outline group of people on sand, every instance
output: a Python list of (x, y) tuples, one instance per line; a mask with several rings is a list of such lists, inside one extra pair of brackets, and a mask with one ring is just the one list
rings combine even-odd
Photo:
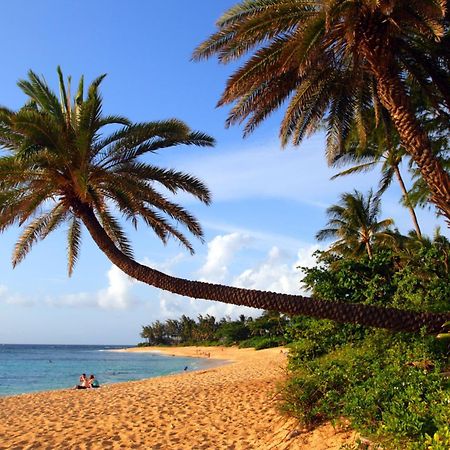
[(89, 379), (85, 373), (83, 373), (80, 377), (79, 379), (80, 383), (74, 386), (74, 389), (82, 389), (99, 388), (100, 386), (99, 382), (98, 381), (92, 373), (89, 377)]

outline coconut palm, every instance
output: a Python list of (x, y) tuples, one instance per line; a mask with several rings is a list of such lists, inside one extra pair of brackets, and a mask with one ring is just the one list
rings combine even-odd
[(282, 142), (298, 144), (306, 134), (314, 132), (325, 120), (328, 136), (340, 135), (349, 130), (362, 85), (372, 78), (379, 100), (389, 113), (406, 150), (414, 160), (431, 192), (431, 199), (450, 222), (450, 177), (433, 153), (428, 135), (421, 126), (404, 81), (407, 76), (412, 77), (428, 93), (436, 106), (450, 108), (450, 52), (448, 48), (448, 20), (445, 16), (447, 2), (435, 0), (321, 0), (313, 2), (306, 0), (245, 0), (228, 10), (217, 22), (218, 31), (198, 47), (194, 53), (194, 59), (207, 58), (217, 54), (221, 63), (234, 61), (254, 51), (253, 55), (231, 76), (218, 105), (233, 104), (227, 124), (246, 121), (245, 133), (250, 132), (272, 112), (287, 102), (286, 110), (280, 131)]
[[(107, 235), (123, 254), (132, 257), (131, 246), (119, 222), (112, 213), (114, 206), (137, 228), (139, 219), (152, 228), (156, 235), (165, 243), (172, 236), (193, 253), (193, 247), (185, 235), (171, 221), (184, 226), (192, 235), (201, 239), (203, 234), (200, 224), (187, 211), (158, 192), (158, 185), (172, 192), (185, 191), (206, 204), (210, 203), (210, 194), (206, 186), (198, 179), (185, 173), (160, 168), (138, 160), (139, 156), (170, 146), (184, 144), (210, 147), (215, 141), (205, 134), (191, 130), (182, 122), (174, 119), (165, 121), (133, 124), (121, 116), (101, 116), (102, 103), (97, 89), (104, 76), (97, 78), (89, 88), (87, 98), (83, 98), (83, 78), (72, 104), (63, 81), (62, 73), (58, 68), (62, 102), (50, 91), (44, 81), (30, 71), (28, 80), (19, 81), (19, 85), (30, 98), (29, 102), (16, 113), (4, 108), (0, 110), (1, 131), (0, 144), (13, 153), (1, 159), (0, 164), (2, 195), (0, 231), (14, 223), (22, 224), (32, 218), (16, 244), (12, 261), (14, 266), (23, 259), (37, 241), (44, 239), (52, 231), (64, 223), (68, 223), (68, 270), (70, 275), (78, 255), (81, 233), (81, 217), (76, 210), (88, 205), (89, 211), (95, 213)], [(119, 125), (118, 129), (108, 136), (100, 137), (99, 131), (109, 125)]]
[(372, 112), (367, 110), (368, 118), (366, 119), (371, 125), (363, 140), (361, 140), (357, 128), (357, 123), (354, 128), (345, 141), (344, 152), (335, 156), (330, 165), (335, 167), (344, 165), (353, 164), (353, 166), (334, 175), (332, 179), (343, 176), (366, 171), (374, 169), (377, 165), (381, 164), (381, 178), (378, 191), (377, 196), (381, 196), (392, 182), (395, 176), (402, 192), (402, 200), (404, 205), (408, 208), (415, 230), (417, 237), (420, 239), (422, 235), (415, 211), (413, 206), (400, 169), (400, 165), (405, 156), (405, 152), (398, 138), (398, 135), (393, 127), (392, 123), (383, 108), (380, 115), (381, 119), (377, 121)]
[(391, 218), (378, 221), (378, 217), (380, 213), (380, 200), (373, 195), (371, 190), (366, 197), (355, 189), (354, 193), (345, 193), (341, 195), (341, 199), (339, 204), (333, 205), (327, 209), (327, 213), (329, 220), (326, 228), (319, 231), (315, 237), (319, 240), (324, 240), (332, 238), (338, 239), (331, 246), (329, 251), (344, 255), (359, 256), (365, 252), (371, 260), (373, 256), (373, 245), (393, 240), (393, 236), (389, 227), (394, 224)]
[[(58, 70), (60, 81), (60, 100), (49, 88), (43, 79), (30, 71), (28, 80), (19, 81), (19, 85), (29, 99), (25, 106), (16, 112), (2, 107), (0, 111), (0, 144), (8, 153), (0, 159), (0, 232), (15, 224), (25, 228), (13, 253), (13, 264), (20, 262), (38, 240), (42, 240), (64, 223), (69, 223), (68, 252), (70, 274), (77, 258), (80, 246), (81, 225), (84, 225), (97, 245), (114, 265), (130, 276), (145, 283), (180, 295), (294, 314), (299, 314), (397, 330), (417, 331), (425, 325), (430, 333), (439, 330), (442, 324), (450, 318), (448, 314), (417, 313), (357, 304), (344, 304), (291, 295), (232, 287), (189, 280), (173, 277), (138, 263), (132, 257), (131, 246), (114, 212), (119, 212), (136, 227), (141, 221), (152, 229), (164, 243), (172, 236), (192, 252), (193, 248), (187, 238), (175, 225), (181, 225), (194, 236), (202, 238), (202, 230), (196, 219), (179, 205), (167, 199), (158, 189), (163, 188), (173, 193), (185, 191), (207, 204), (210, 200), (209, 192), (201, 181), (185, 173), (159, 168), (142, 160), (144, 155), (151, 156), (156, 150), (183, 144), (188, 145), (211, 146), (214, 140), (205, 134), (191, 130), (179, 120), (133, 124), (123, 117), (102, 115), (102, 102), (98, 89), (103, 77), (96, 79), (90, 86), (85, 97), (82, 79), (73, 102), (64, 83), (62, 72)], [(116, 130), (107, 135), (104, 127), (116, 125)]]

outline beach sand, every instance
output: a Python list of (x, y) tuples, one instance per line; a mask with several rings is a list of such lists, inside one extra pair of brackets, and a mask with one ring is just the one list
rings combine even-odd
[(351, 430), (335, 430), (329, 423), (312, 432), (302, 432), (296, 422), (281, 415), (277, 410), (276, 384), (285, 377), (286, 353), (281, 353), (279, 348), (256, 351), (252, 349), (186, 347), (182, 348), (156, 349), (172, 355), (206, 357), (227, 360), (231, 363), (209, 369), (138, 381), (108, 385), (96, 390), (62, 390), (0, 398), (0, 449), (81, 449), (101, 449), (220, 450), (283, 450), (312, 449), (316, 450), (337, 449), (345, 442), (353, 442), (355, 436)]

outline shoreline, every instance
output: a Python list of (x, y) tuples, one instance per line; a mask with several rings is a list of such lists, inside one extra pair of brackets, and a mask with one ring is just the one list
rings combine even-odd
[[(204, 370), (228, 363), (226, 360), (220, 361), (215, 358), (208, 359), (205, 355), (182, 355), (178, 356), (170, 352), (170, 347), (146, 347), (142, 350), (138, 347), (125, 346), (113, 348), (108, 348), (109, 346), (102, 346), (98, 345), (92, 346), (72, 345), (77, 348), (82, 347), (94, 347), (94, 350), (103, 353), (120, 353), (124, 354), (148, 353), (157, 356), (169, 359), (173, 356), (185, 360), (183, 364), (179, 363), (175, 363), (176, 367), (167, 371), (164, 370), (160, 371), (156, 370), (151, 373), (140, 373), (137, 377), (133, 376), (133, 371), (129, 379), (116, 379), (100, 374), (99, 379), (102, 386), (107, 386), (115, 384), (137, 381), (184, 373), (183, 367), (187, 364), (186, 360), (190, 358), (195, 359), (195, 362), (189, 366), (189, 371), (198, 370)], [(78, 379), (78, 375), (71, 378), (67, 379), (67, 383), (61, 382), (61, 379), (65, 380), (68, 374), (64, 373), (62, 378), (55, 378), (56, 383), (48, 383), (44, 386), (27, 389), (28, 386), (23, 385), (23, 390), (20, 390), (20, 386), (9, 392), (4, 392), (0, 388), (0, 399), (30, 394), (46, 393), (66, 390), (72, 388), (76, 383)], [(44, 347), (66, 347), (61, 345), (45, 344)], [(16, 344), (20, 347), (27, 346), (34, 347), (32, 344)], [(94, 370), (97, 376), (99, 371)]]
[[(279, 348), (262, 350), (206, 347), (170, 347), (156, 349), (170, 355), (200, 357), (200, 352), (210, 353), (210, 360), (227, 360), (230, 364), (221, 364), (215, 367), (142, 380), (111, 384), (95, 390), (60, 390), (0, 398), (0, 434), (3, 438), (0, 449), (27, 449), (62, 448), (111, 449), (210, 450), (232, 449), (237, 450), (295, 450), (299, 449), (336, 450), (345, 442), (352, 442), (355, 434), (350, 430), (335, 431), (329, 424), (309, 433), (299, 430), (295, 421), (281, 415), (277, 409), (276, 385), (285, 378), (286, 355)], [(127, 351), (152, 351), (151, 346)]]

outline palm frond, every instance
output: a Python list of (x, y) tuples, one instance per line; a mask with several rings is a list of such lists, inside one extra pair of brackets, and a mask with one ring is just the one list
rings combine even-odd
[(68, 273), (69, 277), (72, 275), (74, 267), (77, 261), (81, 245), (81, 224), (79, 219), (75, 216), (73, 216), (68, 230), (67, 237), (68, 268)]
[(53, 116), (62, 123), (64, 122), (64, 116), (59, 99), (57, 97), (49, 88), (45, 80), (37, 75), (31, 70), (28, 73), (28, 80), (19, 80), (18, 85), (27, 96), (35, 102), (45, 112)]
[(19, 238), (15, 246), (12, 258), (13, 268), (22, 261), (32, 248), (33, 245), (39, 240), (43, 240), (49, 233), (53, 229), (61, 222), (61, 215), (60, 205), (59, 205), (51, 211), (40, 216), (33, 220), (25, 229)]

